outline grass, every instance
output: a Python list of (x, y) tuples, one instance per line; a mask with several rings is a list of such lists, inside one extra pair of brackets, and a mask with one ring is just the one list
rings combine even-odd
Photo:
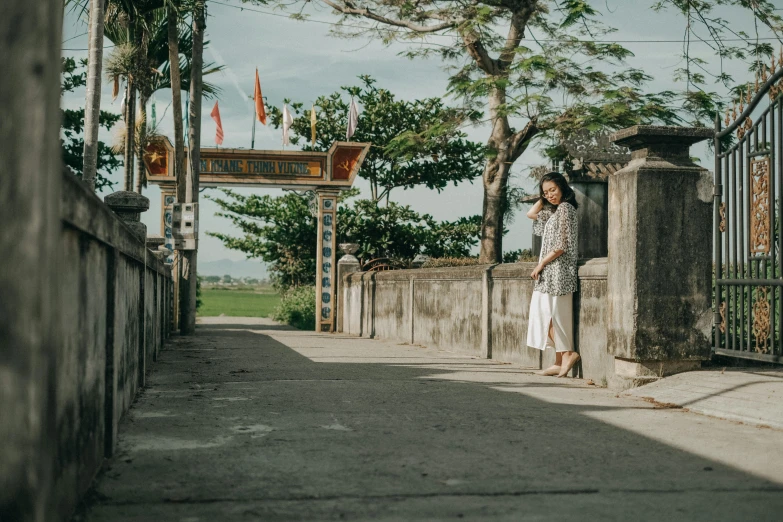
[(223, 315), (234, 317), (269, 317), (280, 302), (280, 296), (268, 288), (259, 289), (251, 287), (244, 287), (240, 288), (203, 288), (201, 293), (202, 305), (197, 314), (202, 317), (211, 317)]

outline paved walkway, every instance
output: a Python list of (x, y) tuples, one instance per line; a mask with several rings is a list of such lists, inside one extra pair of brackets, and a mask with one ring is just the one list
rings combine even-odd
[(79, 521), (173, 521), (190, 522), (312, 520), (586, 520), (780, 521), (783, 508), (783, 431), (722, 420), (678, 409), (659, 408), (655, 403), (586, 385), (583, 381), (542, 377), (513, 366), (413, 346), (297, 331), (263, 321), (221, 319), (199, 326), (196, 338), (177, 338), (162, 352), (144, 391), (121, 426), (118, 453), (98, 479)]
[(655, 383), (628, 391), (626, 395), (651, 399), (658, 402), (686, 408), (693, 412), (714, 416), (720, 418), (780, 429), (783, 430), (783, 370), (749, 369), (738, 369), (726, 368), (682, 373), (661, 380)]

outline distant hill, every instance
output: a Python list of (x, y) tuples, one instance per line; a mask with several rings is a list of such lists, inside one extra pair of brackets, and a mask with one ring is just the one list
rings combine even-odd
[(229, 275), (234, 278), (238, 278), (249, 277), (259, 279), (268, 279), (268, 273), (264, 262), (254, 260), (238, 260), (222, 259), (217, 261), (198, 262), (198, 273), (202, 276), (218, 276)]

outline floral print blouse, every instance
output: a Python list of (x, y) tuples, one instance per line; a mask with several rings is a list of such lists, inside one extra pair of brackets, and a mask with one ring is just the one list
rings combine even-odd
[(535, 290), (554, 296), (564, 295), (577, 291), (577, 261), (578, 257), (577, 246), (577, 211), (570, 203), (562, 202), (554, 211), (545, 208), (540, 211), (533, 225), (533, 233), (542, 237), (542, 245), (539, 261), (555, 250), (563, 250), (564, 253), (544, 267), (535, 284)]

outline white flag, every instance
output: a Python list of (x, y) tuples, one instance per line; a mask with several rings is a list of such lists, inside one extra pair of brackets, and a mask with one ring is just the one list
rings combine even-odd
[(346, 135), (346, 139), (349, 141), (355, 132), (358, 124), (358, 108), (352, 96), (348, 117), (348, 123)]
[(284, 106), (282, 119), (283, 127), (283, 145), (290, 145), (289, 136), (289, 131), (293, 123), (293, 118), (288, 108), (286, 103)]

